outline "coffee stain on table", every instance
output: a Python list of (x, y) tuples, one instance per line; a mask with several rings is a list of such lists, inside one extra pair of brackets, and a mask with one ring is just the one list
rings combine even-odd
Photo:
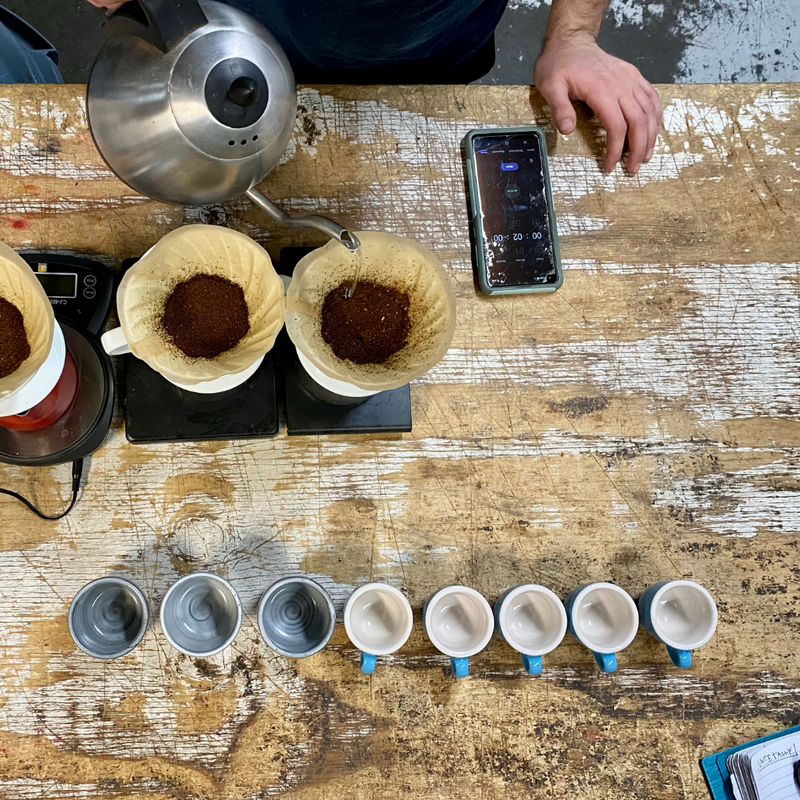
[(579, 397), (571, 398), (567, 400), (559, 402), (552, 401), (547, 404), (549, 409), (555, 413), (562, 414), (570, 419), (575, 419), (585, 415), (599, 412), (604, 410), (608, 406), (609, 402), (608, 398), (603, 396), (589, 397)]

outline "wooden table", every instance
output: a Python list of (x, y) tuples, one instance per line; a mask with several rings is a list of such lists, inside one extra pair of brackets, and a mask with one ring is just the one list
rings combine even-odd
[[(139, 446), (127, 444), (118, 412), (106, 444), (93, 456), (81, 500), (69, 518), (57, 524), (40, 522), (18, 504), (0, 499), (0, 795), (11, 798), (250, 798), (277, 795), (308, 799), (568, 797), (635, 800), (706, 797), (698, 759), (705, 754), (800, 721), (800, 452), (798, 324), (800, 319), (800, 86), (660, 86), (666, 116), (654, 159), (635, 177), (599, 172), (602, 139), (596, 123), (585, 118), (569, 140), (556, 136), (537, 94), (519, 87), (351, 88), (302, 89), (296, 129), (286, 157), (260, 188), (289, 209), (320, 210), (355, 226), (411, 235), (438, 253), (456, 282), (460, 318), (452, 350), (440, 365), (412, 386), (414, 434)], [(684, 673), (669, 664), (665, 650), (641, 631), (613, 675), (601, 675), (587, 651), (569, 639), (547, 657), (541, 677), (525, 677), (516, 654), (496, 638), (473, 662), (470, 678), (456, 682), (417, 624), (406, 648), (365, 677), (340, 624), (327, 650), (302, 662), (276, 657), (259, 639), (253, 612), (261, 592), (278, 577), (299, 572), (319, 578), (340, 606), (354, 587), (372, 578), (404, 588), (417, 612), (430, 592), (448, 583), (469, 583), (491, 599), (513, 584), (539, 581), (563, 596), (582, 582), (609, 578), (636, 596), (653, 581), (682, 577), (698, 580), (718, 599), (719, 631)], [(248, 232), (277, 256), (280, 246), (321, 242), (314, 232), (278, 230), (243, 200), (203, 209), (174, 208), (138, 196), (110, 175), (91, 144), (80, 87), (0, 87), (0, 238), (15, 247), (101, 254), (109, 265), (142, 252), (174, 226), (210, 221)], [(566, 275), (563, 289), (549, 296), (485, 300), (473, 288), (459, 142), (473, 126), (535, 122), (546, 127)], [(153, 611), (175, 577), (205, 567), (231, 578), (246, 606), (245, 625), (231, 650), (207, 660), (182, 657), (168, 645), (155, 622), (134, 654), (111, 664), (92, 660), (73, 647), (65, 620), (71, 597), (85, 581), (110, 572), (126, 575), (146, 589)], [(47, 469), (0, 468), (0, 482), (55, 510), (66, 495), (68, 466)]]

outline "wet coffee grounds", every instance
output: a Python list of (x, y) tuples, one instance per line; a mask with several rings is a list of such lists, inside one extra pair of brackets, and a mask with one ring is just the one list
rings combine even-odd
[(233, 348), (249, 331), (249, 313), (243, 290), (239, 285), (221, 276), (200, 274), (178, 284), (165, 301), (162, 319), (163, 329), (176, 347), (189, 357), (211, 359)]
[(25, 331), (23, 318), (21, 313), (15, 305), (0, 297), (0, 378), (4, 378), (17, 370), (30, 354), (30, 348)]
[(359, 281), (353, 296), (348, 299), (345, 293), (352, 283), (348, 281), (342, 283), (327, 294), (323, 302), (321, 313), (323, 339), (331, 347), (338, 358), (360, 364), (382, 364), (406, 345), (410, 327), (408, 294), (391, 287), (367, 281)]

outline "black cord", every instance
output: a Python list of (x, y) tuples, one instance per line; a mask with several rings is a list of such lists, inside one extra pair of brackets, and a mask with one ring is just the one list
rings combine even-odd
[(71, 500), (66, 510), (55, 516), (49, 516), (44, 514), (38, 509), (28, 500), (19, 494), (7, 489), (0, 488), (0, 494), (4, 494), (12, 497), (23, 503), (26, 507), (43, 520), (54, 521), (58, 520), (68, 515), (76, 503), (79, 491), (83, 468), (83, 459), (78, 459), (72, 462), (72, 495)]

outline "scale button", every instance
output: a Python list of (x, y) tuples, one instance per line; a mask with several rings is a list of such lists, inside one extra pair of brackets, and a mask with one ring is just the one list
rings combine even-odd
[(96, 294), (96, 290), (90, 287), (83, 290), (83, 296), (88, 299), (94, 298)]
[(84, 283), (87, 287), (91, 287), (97, 284), (97, 280), (96, 276), (92, 275), (87, 275), (84, 279)]

